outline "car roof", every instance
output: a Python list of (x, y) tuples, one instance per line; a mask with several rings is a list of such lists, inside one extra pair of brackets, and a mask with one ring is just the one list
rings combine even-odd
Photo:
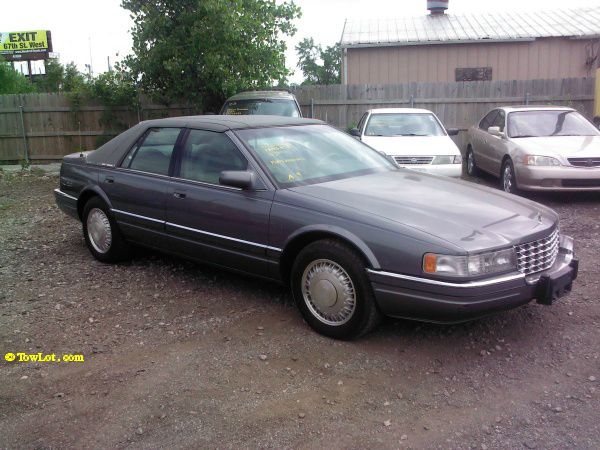
[(371, 113), (382, 114), (390, 113), (398, 114), (421, 113), (433, 114), (433, 112), (429, 110), (425, 109), (413, 108), (378, 108), (372, 109), (367, 111)]
[(141, 122), (117, 136), (94, 151), (87, 156), (87, 161), (94, 164), (114, 166), (123, 158), (125, 154), (146, 130), (151, 128), (170, 127), (199, 129), (217, 132), (224, 132), (230, 130), (235, 130), (281, 126), (294, 126), (324, 124), (321, 120), (278, 116), (254, 115), (239, 115), (231, 116), (206, 115), (202, 116), (187, 116), (149, 120)]
[(187, 116), (168, 118), (149, 120), (140, 123), (146, 125), (160, 127), (168, 126), (175, 127), (204, 128), (209, 130), (218, 131), (234, 130), (278, 126), (291, 126), (317, 124), (324, 124), (322, 120), (282, 116), (266, 115), (200, 115), (196, 116)]
[(286, 91), (278, 90), (263, 90), (261, 91), (247, 91), (236, 94), (227, 99), (227, 101), (236, 100), (240, 100), (259, 99), (263, 98), (280, 99), (295, 99), (295, 96), (291, 93)]
[(522, 111), (543, 111), (545, 110), (550, 111), (563, 110), (575, 111), (575, 109), (568, 107), (564, 106), (550, 105), (512, 105), (510, 106), (502, 106), (494, 109), (502, 109), (507, 112)]

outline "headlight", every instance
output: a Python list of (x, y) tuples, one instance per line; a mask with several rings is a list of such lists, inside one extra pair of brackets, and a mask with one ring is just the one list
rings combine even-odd
[(507, 272), (511, 270), (516, 270), (517, 266), (515, 250), (512, 248), (498, 251), (466, 256), (455, 256), (430, 253), (425, 254), (423, 260), (423, 271), (426, 273), (454, 277), (464, 277), (477, 276), (502, 272)]
[(552, 157), (544, 156), (527, 155), (529, 156), (524, 156), (523, 160), (523, 164), (527, 165), (548, 166), (559, 166), (561, 165), (560, 161)]
[(462, 156), (460, 155), (445, 155), (441, 156), (435, 156), (432, 162), (432, 164), (437, 164), (435, 165), (444, 164), (462, 164)]

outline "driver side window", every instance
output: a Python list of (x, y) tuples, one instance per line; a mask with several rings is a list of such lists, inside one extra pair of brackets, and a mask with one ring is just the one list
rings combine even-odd
[(191, 130), (186, 141), (182, 154), (179, 173), (179, 177), (185, 179), (219, 185), (219, 178), (222, 171), (246, 170), (248, 166), (247, 161), (232, 141), (223, 133), (200, 130)]
[(501, 109), (490, 126), (494, 126), (499, 127), (502, 132), (504, 131), (505, 125), (505, 113)]
[(484, 117), (481, 121), (479, 125), (480, 129), (487, 132), (488, 128), (491, 127), (498, 114), (499, 110), (493, 110)]

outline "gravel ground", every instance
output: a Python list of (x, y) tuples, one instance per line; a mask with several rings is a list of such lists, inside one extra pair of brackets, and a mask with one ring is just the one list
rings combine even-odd
[(551, 307), (530, 305), (486, 319), (455, 326), (442, 326), (390, 319), (371, 335), (355, 342), (338, 342), (317, 335), (304, 324), (285, 288), (142, 250), (132, 261), (111, 267), (95, 261), (85, 247), (80, 224), (60, 213), (51, 197), (58, 178), (36, 175), (5, 175), (0, 181), (0, 353), (84, 354), (84, 363), (0, 362), (0, 448), (314, 448), (587, 448), (600, 448), (600, 341), (599, 268), (600, 194), (535, 196), (536, 200), (554, 207), (561, 215), (563, 232), (574, 235), (581, 264), (580, 276), (572, 294)]

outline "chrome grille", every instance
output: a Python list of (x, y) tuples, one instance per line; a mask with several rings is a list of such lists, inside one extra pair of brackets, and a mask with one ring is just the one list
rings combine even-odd
[(559, 251), (559, 232), (556, 228), (550, 235), (545, 238), (527, 243), (515, 246), (517, 258), (518, 270), (522, 273), (526, 275), (542, 271), (551, 267), (555, 261)]
[(596, 167), (600, 166), (600, 157), (592, 157), (588, 158), (568, 158), (569, 163), (574, 166), (579, 167)]
[(396, 163), (400, 165), (420, 165), (431, 164), (433, 160), (434, 156), (394, 156)]

